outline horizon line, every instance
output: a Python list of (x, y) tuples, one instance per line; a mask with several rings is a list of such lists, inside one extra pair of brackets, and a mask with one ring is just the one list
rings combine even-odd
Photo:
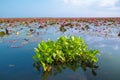
[(24, 18), (37, 18), (35, 19), (42, 18), (120, 18), (120, 17), (0, 17), (0, 19), (12, 19), (21, 18), (19, 19)]

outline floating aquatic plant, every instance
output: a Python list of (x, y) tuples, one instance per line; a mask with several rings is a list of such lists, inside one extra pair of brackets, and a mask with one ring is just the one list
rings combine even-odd
[(59, 28), (61, 32), (65, 32), (67, 29), (65, 27), (61, 27)]
[(5, 36), (5, 32), (1, 31), (3, 32), (0, 32), (0, 37), (1, 37)]
[(43, 41), (39, 43), (37, 48), (35, 48), (35, 50), (36, 54), (33, 57), (34, 61), (38, 64), (39, 64), (43, 67), (44, 71), (50, 71), (52, 69), (52, 65), (70, 63), (79, 62), (80, 64), (83, 63), (88, 64), (86, 65), (92, 64), (97, 62), (99, 60), (96, 58), (96, 54), (100, 53), (99, 52), (98, 50), (93, 50), (89, 49), (87, 45), (84, 40), (80, 37), (73, 36), (67, 37), (63, 36), (59, 38), (58, 37), (57, 41), (48, 40), (46, 41), (47, 42)]

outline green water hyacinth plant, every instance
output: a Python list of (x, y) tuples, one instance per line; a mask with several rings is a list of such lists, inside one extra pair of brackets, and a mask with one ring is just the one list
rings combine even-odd
[(52, 69), (52, 65), (57, 65), (61, 64), (70, 63), (79, 62), (80, 64), (83, 63), (88, 64), (86, 65), (92, 64), (97, 62), (98, 60), (96, 56), (96, 54), (100, 53), (99, 52), (98, 50), (93, 50), (89, 49), (87, 44), (85, 42), (81, 37), (73, 36), (68, 37), (64, 36), (61, 37), (56, 40), (57, 41), (48, 40), (45, 42), (46, 41), (41, 41), (38, 45), (37, 49), (36, 47), (35, 50), (36, 54), (33, 57), (34, 61), (38, 64), (39, 64), (43, 67), (44, 71), (50, 71)]

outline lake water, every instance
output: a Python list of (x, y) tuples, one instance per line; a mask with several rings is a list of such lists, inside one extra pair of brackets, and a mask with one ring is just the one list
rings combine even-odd
[[(111, 29), (115, 32), (110, 34), (112, 35), (107, 35), (92, 33), (88, 31), (79, 32), (79, 31), (74, 29), (70, 29), (64, 33), (59, 31), (59, 28), (56, 26), (52, 26), (54, 27), (50, 27), (43, 29), (39, 29), (39, 35), (35, 34), (37, 33), (31, 34), (30, 32), (26, 32), (28, 31), (28, 28), (24, 28), (20, 33), (19, 35), (11, 34), (12, 35), (7, 35), (3, 37), (0, 37), (0, 80), (45, 80), (45, 78), (48, 80), (120, 80), (120, 57), (120, 38), (118, 37), (117, 36), (117, 29), (115, 28)], [(80, 67), (75, 71), (71, 70), (70, 68), (66, 68), (60, 71), (55, 75), (51, 73), (44, 73), (40, 70), (41, 71), (37, 71), (35, 67), (33, 66), (34, 60), (33, 62), (32, 56), (35, 54), (34, 49), (40, 41), (48, 39), (54, 40), (63, 35), (74, 35), (82, 37), (86, 42), (89, 46), (91, 48), (100, 50), (100, 55), (96, 56), (98, 57), (98, 61), (97, 65), (100, 67), (96, 69), (96, 71), (97, 75), (95, 77), (92, 73), (91, 69), (89, 68), (85, 71)], [(18, 29), (20, 28), (15, 28)]]

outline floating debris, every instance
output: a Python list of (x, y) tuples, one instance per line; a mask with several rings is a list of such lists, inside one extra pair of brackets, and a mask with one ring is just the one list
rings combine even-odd
[(17, 32), (16, 31), (16, 35), (19, 35), (21, 33)]
[(120, 36), (120, 31), (118, 34), (119, 38)]
[(66, 28), (62, 27), (60, 27), (60, 31), (62, 32), (65, 32), (66, 30)]
[(25, 38), (25, 39), (23, 40), (28, 41), (30, 40)]

